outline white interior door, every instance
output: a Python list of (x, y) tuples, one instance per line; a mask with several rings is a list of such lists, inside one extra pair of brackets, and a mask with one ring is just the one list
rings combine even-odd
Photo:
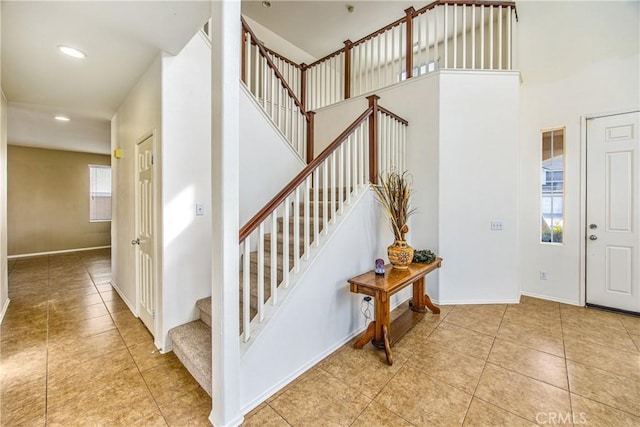
[(587, 187), (586, 300), (588, 304), (635, 312), (640, 312), (640, 281), (639, 277), (640, 261), (640, 181), (639, 112), (628, 113), (591, 119), (587, 121)]
[(136, 221), (137, 238), (131, 243), (137, 244), (137, 274), (138, 304), (139, 316), (151, 333), (155, 336), (154, 326), (155, 308), (155, 256), (154, 233), (153, 166), (153, 137), (151, 136), (138, 143), (136, 151), (137, 158)]

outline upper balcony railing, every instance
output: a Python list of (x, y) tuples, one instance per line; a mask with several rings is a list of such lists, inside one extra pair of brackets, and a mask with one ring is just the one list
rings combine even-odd
[(292, 88), (307, 112), (356, 96), (372, 92), (401, 81), (439, 69), (512, 70), (512, 49), (513, 19), (517, 19), (515, 3), (510, 1), (438, 0), (417, 10), (412, 7), (405, 10), (404, 16), (382, 28), (354, 42), (347, 40), (341, 48), (310, 64), (298, 64), (272, 51), (268, 52), (274, 60), (280, 61), (285, 79)]

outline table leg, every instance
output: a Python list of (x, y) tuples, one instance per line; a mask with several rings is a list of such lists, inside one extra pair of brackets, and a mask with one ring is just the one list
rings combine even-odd
[(390, 310), (389, 297), (386, 292), (377, 292), (375, 295), (375, 320), (374, 337), (372, 340), (372, 345), (379, 349), (385, 349), (384, 336), (384, 328), (389, 328), (390, 322)]
[(440, 308), (433, 304), (430, 298), (426, 293), (424, 296), (426, 306), (435, 314), (439, 314), (441, 310), (440, 309)]
[(389, 365), (393, 365), (393, 358), (391, 350), (390, 340), (388, 328), (384, 324), (383, 326), (384, 342), (384, 346), (386, 358)]
[(369, 325), (367, 329), (354, 343), (354, 348), (357, 349), (361, 349), (374, 337), (376, 322), (372, 321)]
[(422, 277), (413, 283), (413, 298), (410, 302), (410, 307), (412, 311), (422, 313), (426, 313), (426, 305), (424, 297), (425, 296), (424, 287), (424, 277)]

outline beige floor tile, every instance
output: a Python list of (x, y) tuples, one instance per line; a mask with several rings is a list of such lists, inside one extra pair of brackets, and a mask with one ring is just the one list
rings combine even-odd
[(640, 381), (620, 376), (592, 367), (571, 361), (567, 361), (569, 381), (571, 392), (595, 401), (603, 403), (636, 416), (640, 416)]
[(153, 337), (149, 331), (140, 320), (136, 323), (131, 323), (119, 328), (118, 329), (126, 345), (129, 346), (146, 342), (153, 339)]
[(406, 427), (410, 427), (413, 425), (407, 421), (383, 406), (375, 402), (371, 402), (358, 417), (351, 427), (368, 427), (383, 426)]
[(22, 383), (12, 386), (8, 386), (3, 382), (0, 388), (0, 425), (7, 426), (17, 425), (34, 418), (39, 418), (45, 415), (46, 405), (46, 380), (44, 376), (36, 380)]
[(570, 413), (570, 401), (568, 392), (558, 388), (515, 372), (504, 369), (488, 362), (476, 390), (475, 396), (485, 401), (526, 419), (532, 422), (536, 422), (537, 413), (554, 413), (563, 414)]
[(99, 292), (101, 293), (106, 292), (110, 292), (114, 290), (113, 285), (112, 287), (111, 283), (106, 283), (104, 284), (97, 284), (95, 285)]
[(16, 426), (17, 427), (46, 427), (46, 415), (42, 414), (44, 415), (39, 415), (35, 417), (21, 423)]
[(50, 291), (55, 292), (59, 291), (62, 292), (66, 291), (70, 293), (80, 291), (85, 288), (91, 289), (91, 288), (95, 289), (95, 285), (89, 278), (71, 279), (62, 277), (58, 278), (49, 278), (49, 285)]
[(627, 315), (619, 315), (619, 319), (630, 334), (640, 335), (640, 317), (638, 317)]
[(125, 345), (119, 333), (116, 329), (112, 329), (103, 333), (74, 340), (64, 342), (49, 346), (48, 355), (48, 365), (49, 375), (62, 377), (74, 372), (78, 366), (94, 359), (104, 357), (104, 355), (116, 350), (126, 351)]
[(630, 337), (634, 343), (638, 351), (640, 351), (640, 335), (638, 335), (630, 334)]
[(474, 397), (465, 418), (463, 425), (465, 427), (485, 427), (492, 426), (525, 427), (533, 427), (537, 425), (491, 404)]
[[(317, 366), (369, 398), (375, 397), (378, 393), (399, 370), (407, 359), (407, 355), (393, 347), (394, 365), (387, 364), (384, 350), (379, 350), (368, 344), (362, 349), (354, 349), (351, 342), (321, 362)], [(363, 369), (366, 365), (366, 375), (363, 375)]]
[(101, 292), (100, 294), (104, 302), (118, 300), (122, 301), (120, 297), (115, 290), (113, 290), (109, 291)]
[(557, 327), (561, 325), (560, 310), (558, 307), (554, 306), (542, 308), (540, 307), (526, 304), (522, 305), (509, 305), (506, 310), (502, 320), (514, 323), (551, 328)]
[(198, 384), (177, 359), (172, 363), (168, 363), (160, 365), (142, 372), (142, 375), (149, 389), (155, 400), (160, 407), (167, 407), (180, 396), (192, 389), (201, 388)]
[(176, 363), (177, 359), (174, 353), (170, 352), (163, 354), (157, 349), (151, 339), (137, 344), (133, 345), (128, 348), (138, 368), (141, 372), (160, 365)]
[(91, 295), (83, 295), (75, 296), (72, 294), (65, 296), (52, 299), (49, 300), (49, 307), (58, 310), (72, 309), (76, 308), (80, 306), (87, 306), (97, 304), (103, 301), (102, 300), (99, 294), (96, 293)]
[(640, 418), (616, 409), (609, 406), (580, 396), (572, 393), (571, 398), (575, 425), (596, 426), (634, 427), (640, 426)]
[(295, 383), (271, 402), (270, 406), (288, 422), (293, 425), (310, 426), (341, 425), (350, 425), (370, 402), (370, 399), (324, 371), (320, 369), (314, 370), (302, 380)]
[(290, 425), (268, 405), (264, 405), (257, 411), (250, 416), (246, 416), (244, 421), (241, 427), (286, 427)]
[(624, 328), (620, 319), (621, 316), (617, 314), (593, 308), (582, 307), (562, 304), (560, 309), (563, 325), (568, 324), (572, 324), (581, 325), (585, 327), (608, 328), (613, 328), (617, 329)]
[(502, 321), (506, 306), (502, 305), (472, 305), (470, 306), (456, 306), (446, 317), (444, 321), (462, 327), (481, 333), (488, 335), (495, 336)]
[(587, 343), (582, 340), (569, 337), (565, 339), (566, 358), (570, 360), (594, 367), (621, 376), (626, 376), (640, 381), (640, 353), (636, 352), (630, 352), (617, 350), (613, 348)]
[(110, 312), (111, 317), (118, 328), (122, 328), (128, 326), (126, 325), (136, 324), (142, 321), (133, 315), (133, 314), (128, 308), (124, 311), (119, 311), (114, 313)]
[(183, 427), (184, 426), (198, 426), (209, 427), (211, 424), (208, 418), (210, 414), (212, 405), (211, 399), (203, 389), (198, 387), (189, 389), (184, 393), (178, 396), (170, 403), (164, 406), (160, 406), (160, 410), (166, 421), (169, 426)]
[(48, 336), (50, 345), (55, 345), (59, 343), (99, 334), (117, 328), (109, 315), (104, 315), (83, 320), (69, 321), (62, 321), (58, 323), (50, 324)]
[(14, 387), (45, 378), (47, 365), (47, 351), (46, 342), (38, 345), (28, 347), (19, 341), (8, 343), (2, 343), (0, 346), (0, 384), (4, 387)]
[(62, 322), (67, 322), (80, 321), (102, 316), (109, 315), (109, 313), (103, 303), (102, 302), (95, 304), (86, 306), (82, 306), (72, 309), (66, 310), (68, 309), (62, 310), (52, 306), (51, 310), (49, 310), (49, 321), (50, 325), (56, 324)]
[(89, 395), (68, 401), (66, 405), (50, 410), (48, 414), (48, 426), (71, 426), (75, 425), (98, 426), (133, 426), (137, 425), (154, 426), (165, 426), (166, 423), (159, 410), (145, 386), (144, 382), (140, 376), (136, 374), (110, 381), (105, 386), (95, 390)]
[(407, 362), (408, 363), (421, 370), (423, 376), (439, 380), (464, 391), (468, 393), (473, 393), (477, 385), (483, 370), (485, 360), (477, 358), (453, 351), (447, 349), (445, 350), (434, 347), (427, 342), (420, 347)]
[(488, 361), (503, 368), (511, 370), (563, 389), (568, 390), (568, 386), (566, 366), (564, 358), (556, 356), (536, 350), (508, 341), (496, 339), (489, 356)]
[(620, 322), (620, 327), (614, 328), (604, 326), (600, 327), (589, 325), (583, 325), (577, 324), (566, 325), (563, 321), (563, 334), (565, 338), (572, 338), (590, 344), (603, 346), (624, 351), (637, 352), (637, 348), (627, 331)]
[(486, 359), (491, 348), (494, 338), (465, 328), (462, 328), (446, 322), (442, 322), (428, 338), (427, 341), (431, 347), (445, 349), (465, 354), (482, 359)]
[(123, 311), (129, 311), (130, 313), (129, 307), (120, 299), (116, 299), (109, 301), (105, 302), (105, 305), (110, 313), (117, 313)]
[(407, 363), (374, 400), (414, 425), (436, 425), (440, 426), (461, 425), (471, 400), (471, 395), (440, 381), (432, 379), (424, 375), (421, 370)]
[(103, 388), (116, 381), (124, 381), (129, 377), (140, 376), (131, 356), (125, 348), (107, 353), (101, 357), (92, 359), (75, 367), (74, 371), (66, 372), (61, 370), (48, 374), (48, 408), (51, 409), (65, 405), (72, 401), (87, 399), (98, 390)]
[(514, 323), (507, 321), (503, 321), (497, 333), (498, 338), (514, 342), (541, 351), (552, 354), (557, 356), (564, 357), (564, 348), (562, 330), (561, 326), (551, 327), (547, 327), (536, 325), (518, 323)]

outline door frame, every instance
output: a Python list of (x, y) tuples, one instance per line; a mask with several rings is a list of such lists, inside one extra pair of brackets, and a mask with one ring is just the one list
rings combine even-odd
[(587, 124), (588, 120), (639, 112), (640, 110), (631, 108), (630, 109), (614, 110), (614, 111), (585, 115), (580, 117), (580, 208), (580, 229), (579, 233), (580, 245), (579, 289), (579, 302), (581, 306), (586, 306), (587, 280), (587, 269), (586, 260), (587, 256), (586, 249), (587, 227), (587, 143)]
[[(161, 276), (160, 247), (159, 243), (161, 239), (159, 232), (160, 230), (159, 223), (160, 217), (159, 212), (160, 190), (159, 192), (160, 182), (159, 165), (157, 152), (158, 148), (157, 130), (154, 128), (144, 133), (135, 141), (134, 150), (133, 175), (134, 179), (134, 227), (135, 239), (139, 236), (138, 216), (140, 211), (139, 200), (138, 177), (138, 148), (141, 143), (151, 137), (152, 150), (152, 154), (154, 161), (152, 170), (153, 188), (153, 229), (154, 237), (153, 250), (154, 266), (153, 270), (154, 296), (154, 312), (153, 329), (152, 333), (156, 347), (162, 350), (164, 342), (161, 335), (162, 317), (161, 303), (162, 299), (161, 291), (162, 287), (160, 283)], [(134, 257), (135, 269), (135, 275), (136, 313), (139, 318), (141, 309), (140, 306), (139, 257), (137, 253), (139, 246)]]

